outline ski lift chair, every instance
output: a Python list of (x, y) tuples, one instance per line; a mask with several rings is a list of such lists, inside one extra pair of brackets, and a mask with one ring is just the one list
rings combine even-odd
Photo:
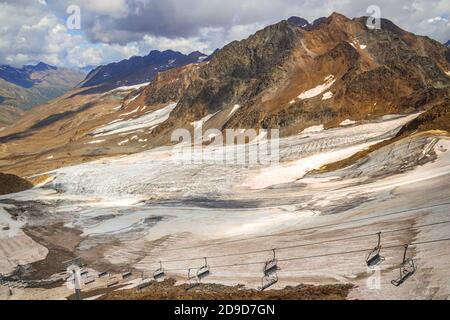
[(80, 276), (83, 277), (87, 277), (87, 276), (89, 272), (87, 269), (82, 269), (80, 272)]
[(407, 280), (415, 273), (416, 269), (415, 263), (413, 259), (411, 258), (406, 258), (407, 251), (409, 246), (405, 244), (405, 248), (403, 257), (403, 261), (400, 267), (399, 273), (400, 273), (398, 278), (396, 280), (392, 280), (391, 282), (394, 286), (398, 287), (404, 283)]
[(141, 290), (150, 286), (151, 284), (151, 279), (148, 275), (147, 277), (143, 271), (141, 275), (141, 280), (138, 286), (137, 287), (138, 290)]
[(261, 285), (258, 289), (259, 291), (263, 291), (268, 288), (272, 286), (278, 282), (278, 277), (276, 273), (273, 273), (269, 275), (264, 275), (261, 280)]
[(197, 274), (197, 278), (200, 280), (210, 275), (210, 268), (207, 261), (207, 259), (205, 256), (204, 260), (205, 262), (203, 266), (198, 269)]
[(120, 282), (118, 277), (116, 276), (111, 277), (110, 273), (109, 276), (107, 283), (107, 288), (110, 288), (117, 285)]
[(188, 271), (187, 283), (186, 291), (190, 290), (198, 286), (199, 284), (199, 279), (197, 275), (190, 272), (194, 269), (189, 268)]
[(273, 249), (273, 255), (272, 259), (267, 260), (264, 265), (263, 272), (265, 276), (269, 276), (275, 273), (279, 270), (278, 265), (277, 266), (278, 262), (276, 256), (276, 249)]
[(157, 270), (154, 271), (153, 276), (154, 280), (157, 281), (160, 279), (164, 280), (165, 276), (165, 272), (162, 266), (162, 262), (161, 261), (159, 262), (160, 266)]
[(88, 276), (84, 282), (85, 285), (88, 285), (93, 283), (97, 280), (96, 279), (94, 276), (90, 276), (89, 278)]
[(371, 268), (376, 266), (382, 263), (385, 259), (384, 257), (380, 255), (381, 249), (381, 233), (382, 232), (378, 233), (378, 243), (376, 247), (369, 253), (366, 259), (366, 262), (367, 266)]
[(126, 279), (131, 277), (133, 274), (130, 268), (129, 268), (123, 272), (122, 273), (122, 279)]

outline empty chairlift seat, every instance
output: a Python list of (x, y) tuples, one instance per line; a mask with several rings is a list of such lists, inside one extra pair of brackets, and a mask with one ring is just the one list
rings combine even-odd
[(369, 253), (366, 259), (366, 263), (368, 267), (372, 268), (382, 263), (385, 259), (380, 253), (381, 253), (381, 233), (382, 232), (378, 233), (378, 243), (376, 247)]
[(396, 279), (391, 281), (391, 282), (394, 286), (398, 287), (401, 285), (413, 275), (416, 271), (416, 266), (414, 260), (411, 258), (406, 258), (407, 251), (409, 246), (405, 244), (405, 248), (403, 257), (403, 261), (400, 267), (399, 273), (399, 277)]
[(80, 271), (80, 276), (83, 277), (87, 277), (89, 272), (87, 269), (83, 269), (81, 270)]
[(89, 276), (88, 278), (87, 276), (84, 282), (85, 285), (88, 285), (94, 283), (96, 280), (97, 279), (93, 276)]
[(205, 256), (204, 261), (204, 265), (199, 268), (197, 272), (197, 278), (200, 280), (210, 275), (210, 268), (207, 261), (207, 259)]
[(190, 290), (198, 286), (200, 282), (198, 277), (196, 273), (195, 273), (191, 271), (195, 269), (188, 269), (188, 274), (186, 284), (186, 290)]
[(274, 249), (272, 250), (273, 254), (273, 257), (265, 262), (263, 270), (264, 275), (267, 276), (277, 272), (279, 270), (278, 265), (278, 261), (276, 257), (276, 249)]
[(151, 277), (144, 272), (142, 272), (141, 276), (141, 280), (137, 287), (138, 290), (141, 290), (150, 286), (152, 281)]
[(278, 261), (276, 257), (276, 249), (273, 249), (273, 257), (265, 262), (264, 266), (263, 267), (263, 276), (261, 280), (261, 285), (258, 289), (261, 291), (263, 291), (268, 288), (272, 286), (278, 282), (278, 277), (277, 272), (279, 269), (278, 265)]
[(118, 277), (116, 276), (112, 276), (110, 274), (107, 282), (107, 288), (110, 288), (115, 286), (119, 284), (119, 282), (120, 282)]
[(122, 279), (126, 279), (131, 277), (133, 274), (131, 270), (125, 270), (127, 271), (123, 271), (122, 274)]
[(159, 263), (160, 265), (158, 269), (154, 271), (153, 276), (154, 280), (156, 281), (160, 280), (164, 280), (165, 276), (165, 272), (162, 266), (162, 262), (160, 261)]
[(261, 280), (261, 285), (258, 289), (261, 291), (263, 291), (268, 288), (272, 286), (278, 282), (278, 277), (276, 273), (272, 274), (263, 276)]

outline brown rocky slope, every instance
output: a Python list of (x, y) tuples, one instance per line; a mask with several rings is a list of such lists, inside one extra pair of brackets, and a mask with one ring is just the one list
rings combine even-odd
[[(210, 63), (203, 66), (182, 96), (169, 121), (158, 130), (163, 135), (175, 127), (189, 127), (190, 122), (219, 111), (215, 117), (221, 128), (280, 128), (283, 135), (289, 135), (311, 125), (320, 124), (334, 125), (348, 118), (355, 120), (368, 119), (391, 113), (409, 113), (441, 102), (449, 95), (450, 77), (446, 73), (450, 68), (450, 57), (448, 48), (429, 38), (414, 35), (399, 28), (389, 21), (383, 20), (381, 30), (370, 30), (366, 27), (364, 18), (349, 19), (335, 12), (322, 23), (309, 30), (304, 30), (286, 21), (268, 27), (245, 40), (231, 43), (215, 54)], [(324, 84), (330, 75), (334, 81), (330, 87), (316, 95), (301, 99), (299, 95)], [(229, 111), (236, 103), (242, 107), (228, 118)], [(326, 99), (322, 94), (330, 91), (331, 98)]]
[(33, 187), (33, 184), (30, 182), (14, 175), (0, 173), (0, 195), (19, 192), (29, 189)]

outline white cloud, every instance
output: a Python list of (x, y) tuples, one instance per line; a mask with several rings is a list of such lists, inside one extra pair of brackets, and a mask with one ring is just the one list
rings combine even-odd
[[(52, 64), (68, 66), (82, 66), (90, 64), (100, 64), (145, 54), (154, 49), (164, 50), (171, 49), (186, 52), (198, 50), (208, 53), (230, 41), (243, 39), (266, 25), (279, 21), (293, 15), (300, 16), (310, 20), (338, 11), (350, 17), (366, 15), (366, 8), (373, 4), (372, 0), (349, 1), (331, 0), (310, 0), (306, 1), (290, 0), (230, 0), (225, 4), (220, 0), (127, 0), (32, 0), (1, 0), (0, 5), (0, 63), (7, 63), (17, 65), (41, 60)], [(446, 0), (378, 0), (382, 15), (408, 31), (432, 37), (441, 42), (450, 40), (450, 27), (448, 19), (450, 12), (450, 1)], [(81, 9), (82, 30), (77, 32), (67, 30), (65, 23), (67, 5), (79, 5)]]
[(448, 21), (448, 19), (438, 16), (439, 17), (435, 17), (427, 20), (428, 23), (432, 24), (436, 23), (443, 22), (447, 23)]

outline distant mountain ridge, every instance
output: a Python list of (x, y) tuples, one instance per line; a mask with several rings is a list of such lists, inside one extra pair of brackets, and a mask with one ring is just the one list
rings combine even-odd
[(33, 79), (31, 75), (35, 72), (40, 72), (52, 70), (57, 70), (57, 68), (53, 66), (41, 62), (35, 65), (26, 65), (21, 68), (15, 68), (11, 66), (7, 65), (0, 65), (0, 78), (19, 86), (26, 88), (31, 88), (40, 79)]
[(303, 18), (296, 16), (292, 16), (288, 19), (287, 20), (288, 22), (301, 28), (308, 31), (311, 30), (316, 27), (325, 22), (327, 18), (326, 17), (322, 17), (315, 20), (311, 23), (307, 20)]
[(118, 62), (100, 66), (91, 71), (80, 85), (81, 88), (92, 87), (97, 87), (89, 92), (95, 91), (100, 92), (110, 90), (122, 86), (128, 86), (142, 83), (151, 82), (158, 73), (190, 64), (204, 61), (208, 56), (198, 51), (193, 52), (187, 55), (176, 51), (170, 50), (163, 51), (153, 50), (145, 57), (137, 56)]
[(42, 62), (40, 62), (35, 65), (28, 65), (18, 68), (8, 65), (0, 65), (0, 125), (7, 125), (13, 123), (16, 119), (22, 115), (21, 110), (27, 110), (37, 105), (45, 103), (64, 94), (69, 90), (75, 87), (83, 79), (84, 74), (79, 71), (63, 68), (58, 68)]

